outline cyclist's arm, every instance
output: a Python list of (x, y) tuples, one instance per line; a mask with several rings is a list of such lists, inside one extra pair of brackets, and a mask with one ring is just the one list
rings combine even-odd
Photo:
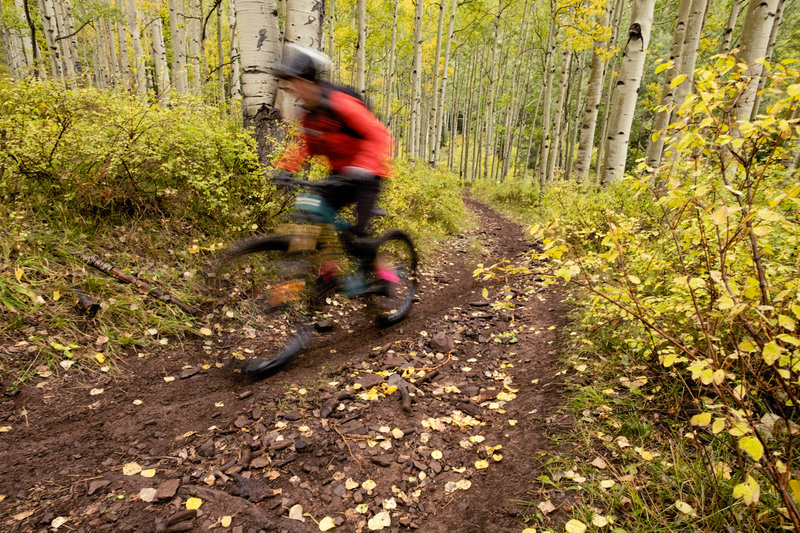
[(368, 169), (378, 167), (387, 167), (391, 155), (392, 137), (390, 132), (385, 127), (366, 107), (363, 102), (354, 97), (335, 90), (331, 95), (330, 104), (334, 111), (348, 127), (357, 133), (363, 139), (362, 148), (354, 156), (351, 166), (359, 167)]

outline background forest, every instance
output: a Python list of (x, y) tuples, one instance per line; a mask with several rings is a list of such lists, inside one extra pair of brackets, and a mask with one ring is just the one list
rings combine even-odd
[[(0, 360), (5, 373), (15, 368), (15, 386), (43, 367), (55, 367), (88, 342), (67, 311), (66, 295), (80, 288), (104, 296), (113, 290), (108, 282), (59, 274), (88, 245), (126, 265), (152, 256), (151, 270), (162, 285), (181, 284), (196, 277), (204, 257), (232, 237), (266, 229), (285, 206), (261, 170), (290, 133), (277, 119), (298, 113), (271, 73), (286, 41), (324, 49), (333, 59), (332, 81), (357, 87), (395, 136), (398, 164), (386, 202), (394, 217), (386, 223), (411, 229), (422, 243), (455, 231), (465, 223), (460, 187), (522, 216), (543, 244), (553, 276), (576, 287), (577, 331), (568, 362), (579, 376), (570, 401), (576, 415), (576, 439), (590, 462), (593, 449), (617, 458), (616, 472), (578, 482), (562, 472), (585, 464), (578, 457), (552, 457), (555, 474), (538, 481), (580, 491), (582, 502), (566, 530), (664, 531), (800, 531), (799, 389), (800, 381), (798, 214), (800, 139), (800, 11), (797, 0), (513, 0), (372, 1), (360, 0), (169, 0), (2, 0), (0, 16), (0, 219), (3, 223), (0, 274), (0, 317), (27, 345), (26, 357)], [(142, 340), (118, 326), (129, 320), (180, 335), (196, 326), (176, 311), (141, 312), (132, 293), (104, 304), (101, 328), (118, 349)], [(481, 277), (501, 276), (505, 264), (478, 269)], [(534, 507), (531, 521), (548, 513)], [(148, 234), (163, 235), (155, 246)]]

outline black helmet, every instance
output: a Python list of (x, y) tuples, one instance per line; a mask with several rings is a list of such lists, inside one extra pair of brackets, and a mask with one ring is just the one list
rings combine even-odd
[(281, 64), (277, 71), (277, 75), (282, 78), (298, 78), (313, 82), (317, 82), (321, 80), (325, 72), (331, 64), (330, 59), (320, 51), (307, 47), (293, 43), (289, 43), (285, 46)]

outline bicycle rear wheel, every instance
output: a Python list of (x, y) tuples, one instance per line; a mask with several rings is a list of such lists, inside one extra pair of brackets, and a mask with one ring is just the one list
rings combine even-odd
[(252, 357), (245, 359), (231, 359), (231, 365), (234, 370), (254, 379), (266, 377), (279, 369), (310, 345), (313, 335), (314, 313), (321, 299), (313, 262), (314, 251), (290, 252), (292, 237), (287, 235), (271, 235), (247, 239), (234, 243), (223, 251), (221, 266), (218, 271), (220, 294), (228, 308), (236, 310), (248, 324), (264, 336), (265, 341)]
[(387, 327), (402, 321), (410, 311), (417, 293), (418, 285), (418, 256), (411, 240), (405, 233), (399, 230), (389, 230), (379, 238), (376, 250), (376, 284), (379, 290), (372, 298), (372, 307), (376, 324), (380, 327)]

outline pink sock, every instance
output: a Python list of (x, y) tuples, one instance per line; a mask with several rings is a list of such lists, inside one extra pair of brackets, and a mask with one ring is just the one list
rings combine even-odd
[(395, 270), (391, 268), (382, 267), (378, 269), (378, 276), (380, 279), (394, 283), (399, 283), (400, 279)]

